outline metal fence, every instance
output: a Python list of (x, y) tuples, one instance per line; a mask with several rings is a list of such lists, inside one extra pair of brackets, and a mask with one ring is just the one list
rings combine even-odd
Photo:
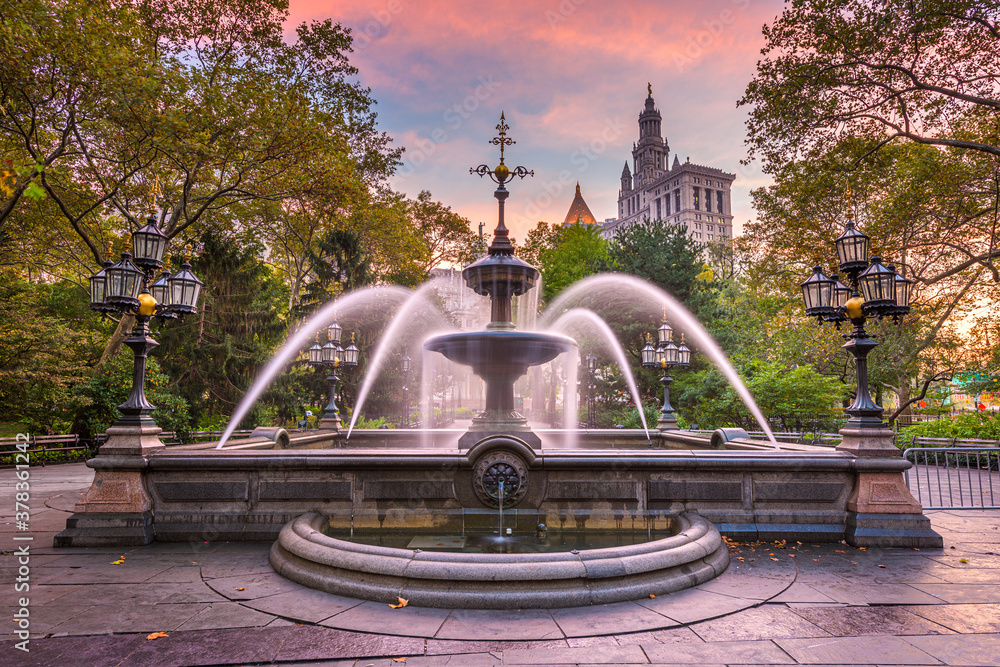
[(903, 457), (913, 463), (913, 467), (905, 472), (906, 485), (925, 509), (996, 509), (1000, 507), (1000, 447), (965, 447), (923, 448), (919, 447), (904, 450)]

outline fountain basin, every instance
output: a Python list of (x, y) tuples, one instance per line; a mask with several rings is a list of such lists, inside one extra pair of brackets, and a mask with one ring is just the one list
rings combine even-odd
[(448, 334), (432, 337), (425, 344), (425, 349), (440, 353), (453, 362), (473, 368), (474, 372), (488, 382), (491, 377), (502, 377), (513, 376), (515, 380), (525, 373), (527, 368), (549, 362), (560, 354), (577, 348), (577, 342), (564, 335), (536, 332), (511, 331), (489, 331)]
[(376, 601), (394, 602), (397, 595), (408, 600), (410, 605), (447, 608), (508, 609), (569, 607), (611, 603), (670, 593), (703, 583), (722, 573), (729, 564), (729, 554), (716, 527), (699, 515), (683, 513), (676, 517), (677, 535), (633, 545), (566, 552), (509, 554), (447, 553), (368, 545), (331, 537), (329, 518), (314, 511), (296, 518), (283, 528), (269, 555), (272, 567), (284, 577), (307, 586), (332, 593)]

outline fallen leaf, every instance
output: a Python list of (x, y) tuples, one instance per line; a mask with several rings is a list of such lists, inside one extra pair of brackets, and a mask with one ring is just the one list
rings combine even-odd
[(883, 564), (878, 564), (877, 567), (881, 568), (885, 568), (887, 567)]
[(401, 597), (397, 597), (398, 604), (389, 604), (390, 607), (395, 609), (407, 606), (409, 601)]
[(235, 589), (235, 590), (240, 591), (244, 591), (245, 589), (245, 587), (240, 587)]
[(779, 561), (779, 559), (777, 558), (771, 558), (772, 561)]
[(393, 662), (402, 663), (404, 663), (407, 659), (407, 657), (400, 657), (398, 658), (392, 658)]
[(968, 560), (964, 558), (962, 558), (961, 560), (960, 558), (960, 563), (968, 563)]
[(155, 632), (150, 634), (145, 638), (148, 640), (154, 640), (165, 637), (170, 636), (165, 632)]
[(655, 594), (651, 594), (648, 596), (652, 599), (654, 599), (656, 597)]
[(112, 561), (111, 564), (118, 565), (123, 564), (124, 562), (124, 560), (115, 560), (117, 561)]
[(857, 561), (853, 561), (853, 560), (849, 562), (853, 565), (857, 565), (858, 564)]
[(845, 551), (841, 550), (835, 550), (835, 553), (845, 553)]

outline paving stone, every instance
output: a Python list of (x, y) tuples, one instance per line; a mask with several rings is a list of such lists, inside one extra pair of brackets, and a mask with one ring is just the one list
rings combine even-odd
[(652, 664), (693, 664), (702, 665), (714, 663), (723, 664), (734, 662), (757, 665), (768, 664), (786, 664), (789, 656), (772, 641), (737, 641), (733, 642), (656, 644), (644, 645), (643, 649)]
[(179, 566), (174, 566), (153, 576), (144, 582), (147, 585), (151, 584), (166, 583), (202, 582), (201, 569), (199, 565), (183, 565)]
[(636, 644), (645, 645), (651, 643), (661, 643), (666, 644), (688, 642), (695, 642), (699, 643), (704, 641), (689, 627), (685, 626), (645, 632), (641, 632), (624, 635), (617, 635), (614, 637), (620, 645), (629, 645)]
[(284, 578), (272, 570), (269, 572), (234, 576), (210, 579), (206, 579), (204, 583), (218, 593), (230, 599), (238, 601), (245, 600), (251, 600), (268, 596), (291, 592), (313, 590)]
[(707, 621), (689, 626), (697, 635), (707, 642), (768, 639), (778, 637), (813, 637), (830, 636), (825, 631), (783, 606), (770, 605), (746, 610), (721, 618)]
[(631, 602), (586, 607), (556, 609), (550, 610), (551, 615), (566, 637), (580, 637), (607, 634), (617, 634), (662, 628), (677, 623), (655, 611)]
[(521, 611), (471, 610), (453, 610), (436, 635), (440, 639), (467, 639), (520, 640), (563, 639), (564, 635), (547, 610), (526, 609)]
[(177, 628), (178, 631), (267, 626), (275, 617), (243, 606), (237, 603), (229, 602), (222, 602), (205, 606), (202, 611), (185, 622)]
[(104, 634), (110, 631), (117, 633), (129, 633), (165, 631), (172, 631), (203, 610), (205, 606), (198, 604), (154, 604), (121, 603), (113, 605), (95, 605), (54, 627), (50, 631), (53, 636), (66, 635)]
[(405, 636), (426, 637), (434, 637), (451, 610), (409, 606), (393, 610), (388, 604), (366, 601), (321, 621), (320, 625), (348, 630)]
[[(947, 627), (930, 621), (899, 607), (882, 606), (878, 607), (810, 608), (795, 608), (794, 612), (834, 636), (901, 635), (954, 634)], [(928, 606), (928, 610), (937, 608)]]
[[(961, 569), (1000, 569), (1000, 556), (994, 555), (983, 555), (960, 553), (955, 550), (946, 549), (944, 553), (938, 556), (930, 556), (931, 560), (953, 567)], [(966, 563), (960, 561), (964, 559)]]
[[(500, 658), (489, 653), (475, 653), (447, 656), (421, 656), (408, 658), (405, 663), (405, 667), (499, 667), (503, 664)], [(400, 667), (399, 663), (392, 663), (392, 667)], [(366, 666), (368, 662), (363, 662), (357, 667)]]
[(18, 655), (14, 663), (19, 667), (50, 667), (54, 665), (85, 665), (89, 667), (116, 667), (146, 641), (142, 635), (111, 635), (103, 636), (69, 637), (32, 640), (29, 645), (30, 650), (27, 654), (14, 649), (12, 641), (0, 643), (0, 656)]
[(697, 589), (720, 594), (757, 601), (767, 600), (779, 594), (790, 586), (793, 582), (794, 572), (790, 572), (787, 577), (777, 578), (752, 575), (729, 576), (725, 574), (718, 578), (695, 587)]
[[(31, 599), (28, 607), (31, 633), (41, 636), (51, 633), (53, 628), (90, 609), (94, 605), (72, 605), (54, 604), (42, 605)], [(0, 607), (0, 616), (3, 620), (5, 630), (13, 620), (13, 614), (17, 613), (19, 607)]]
[(56, 584), (49, 585), (37, 584), (32, 584), (28, 592), (28, 596), (32, 605), (45, 605), (68, 594), (81, 589), (82, 587), (78, 585), (69, 585), (65, 586)]
[[(566, 642), (570, 648), (577, 648), (593, 646), (616, 646), (627, 645), (628, 643), (619, 642), (615, 636), (611, 635), (604, 635), (600, 636), (580, 637), (568, 637)], [(642, 642), (635, 641), (630, 643), (637, 644)]]
[(354, 657), (394, 657), (424, 655), (424, 640), (418, 638), (400, 637), (358, 633), (326, 628), (299, 626), (301, 627), (267, 629), (268, 632), (279, 633), (280, 645), (275, 661), (294, 661)]
[(267, 663), (273, 661), (285, 637), (277, 633), (285, 628), (266, 629), (253, 628), (249, 629), (220, 629), (169, 633), (168, 637), (150, 641), (143, 640), (135, 651), (122, 663), (121, 667), (195, 667), (206, 665), (233, 665)]
[(692, 623), (720, 616), (744, 609), (759, 603), (757, 600), (749, 600), (693, 589), (651, 599), (646, 599), (635, 601), (640, 605), (664, 615), (680, 624)]
[(878, 584), (870, 583), (835, 582), (831, 583), (814, 583), (810, 586), (835, 601), (854, 605), (863, 604), (901, 604), (905, 605), (922, 604), (937, 604), (944, 603), (941, 599), (926, 593), (906, 584)]
[(428, 639), (425, 643), (425, 655), (432, 655), (476, 653), (486, 652), (499, 655), (505, 650), (514, 650), (534, 648), (560, 648), (568, 646), (567, 640), (563, 639), (555, 640), (528, 641), (495, 640), (489, 641)]
[(960, 633), (1000, 633), (1000, 604), (948, 604), (950, 605), (918, 606), (904, 607), (905, 610)]
[(363, 602), (352, 598), (347, 598), (312, 589), (302, 588), (302, 590), (273, 595), (243, 602), (244, 606), (269, 614), (312, 623), (316, 623), (360, 604)]
[(811, 586), (797, 581), (788, 588), (776, 596), (770, 599), (770, 602), (775, 603), (805, 602), (812, 603), (831, 603), (835, 601), (828, 596), (821, 593)]
[(503, 665), (553, 665), (564, 664), (583, 665), (594, 665), (648, 664), (647, 656), (639, 646), (611, 647), (598, 647), (547, 649), (508, 650), (503, 652)]
[(905, 637), (906, 641), (951, 667), (974, 666), (995, 667), (1000, 661), (1000, 635), (994, 634), (987, 635), (950, 635), (915, 637)]
[(863, 665), (874, 663), (900, 665), (936, 665), (942, 663), (899, 637), (883, 636), (875, 640), (869, 637), (823, 638), (800, 638), (778, 639), (773, 641), (800, 664), (823, 664)]
[(942, 584), (913, 584), (914, 588), (932, 595), (949, 603), (1000, 603), (1000, 585), (966, 584), (944, 583)]
[(135, 602), (144, 604), (173, 603), (225, 602), (226, 598), (218, 594), (201, 582), (182, 582), (176, 583), (141, 586), (126, 584), (97, 584), (79, 587), (78, 589), (59, 598), (59, 604), (87, 604), (96, 601), (106, 604)]

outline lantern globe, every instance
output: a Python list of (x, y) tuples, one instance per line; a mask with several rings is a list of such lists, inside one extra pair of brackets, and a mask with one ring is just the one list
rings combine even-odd
[(883, 315), (890, 314), (890, 310), (896, 307), (896, 297), (895, 293), (896, 273), (881, 264), (881, 257), (873, 256), (869, 267), (857, 278), (865, 299), (864, 312), (869, 315)]
[(318, 365), (322, 364), (322, 349), (316, 341), (308, 350), (308, 362), (312, 365)]
[(412, 366), (412, 360), (405, 352), (401, 362), (401, 369), (404, 374), (408, 374), (411, 370)]
[(650, 338), (648, 337), (645, 345), (641, 350), (641, 362), (644, 367), (653, 367), (658, 365), (656, 349), (652, 346)]
[(125, 251), (118, 262), (104, 270), (107, 278), (107, 284), (105, 296), (105, 303), (115, 306), (116, 309), (133, 310), (139, 305), (138, 298), (145, 275), (143, 271), (132, 262), (131, 254)]
[(162, 267), (164, 253), (169, 239), (157, 226), (155, 217), (150, 216), (147, 220), (145, 225), (132, 234), (132, 242), (134, 261), (137, 265), (147, 270), (155, 270)]
[(343, 364), (347, 366), (353, 366), (357, 365), (360, 353), (359, 348), (355, 345), (352, 334), (351, 343), (343, 351)]
[(817, 265), (813, 269), (813, 274), (805, 281), (801, 285), (805, 307), (805, 311), (808, 316), (830, 316), (835, 314), (833, 290), (836, 282), (822, 273), (821, 267)]
[(183, 314), (192, 314), (197, 312), (197, 305), (203, 283), (193, 272), (189, 262), (184, 262), (180, 271), (168, 278), (168, 284), (170, 288), (170, 295), (169, 304), (172, 311)]
[(862, 270), (868, 265), (868, 256), (870, 240), (868, 236), (856, 229), (853, 220), (848, 219), (843, 232), (835, 241), (840, 271), (848, 274)]

